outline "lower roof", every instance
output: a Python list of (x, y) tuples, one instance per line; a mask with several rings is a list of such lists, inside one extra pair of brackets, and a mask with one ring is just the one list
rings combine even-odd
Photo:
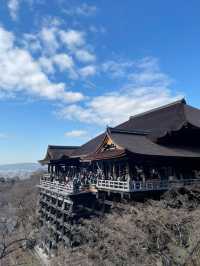
[(39, 161), (42, 165), (48, 164), (48, 163), (52, 161), (56, 161), (60, 160), (65, 157), (65, 158), (69, 158), (73, 153), (73, 152), (79, 148), (79, 146), (65, 146), (49, 145), (47, 151), (46, 155), (44, 159)]
[(111, 138), (115, 143), (123, 148), (128, 151), (134, 154), (145, 155), (153, 156), (174, 157), (185, 157), (200, 158), (200, 148), (189, 147), (185, 146), (173, 147), (175, 146), (166, 146), (158, 144), (150, 140), (148, 137), (144, 135), (120, 133), (111, 133)]

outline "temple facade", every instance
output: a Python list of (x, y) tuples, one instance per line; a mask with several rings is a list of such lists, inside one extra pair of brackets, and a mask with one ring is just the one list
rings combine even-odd
[(113, 193), (122, 197), (126, 197), (130, 198), (137, 193), (153, 192), (158, 193), (167, 190), (173, 186), (188, 185), (200, 182), (200, 110), (186, 104), (186, 100), (182, 100), (130, 117), (129, 120), (113, 128), (107, 127), (105, 132), (79, 147), (69, 146), (49, 146), (45, 158), (39, 162), (44, 165), (48, 165), (48, 173), (41, 177), (40, 184), (40, 209), (41, 225), (49, 224), (52, 229), (53, 238), (50, 247), (62, 240), (67, 245), (73, 245), (73, 240), (70, 235), (70, 226), (77, 222), (79, 217), (86, 216), (105, 208), (101, 200)]

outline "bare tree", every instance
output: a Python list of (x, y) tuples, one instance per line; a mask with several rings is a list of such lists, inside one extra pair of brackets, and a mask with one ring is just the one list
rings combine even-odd
[(27, 245), (30, 247), (36, 237), (37, 227), (36, 202), (37, 204), (37, 191), (35, 187), (36, 180), (30, 179), (29, 180), (21, 181), (16, 182), (5, 191), (2, 190), (1, 197), (3, 198), (3, 202), (1, 206), (0, 219), (0, 264), (5, 265), (2, 263), (10, 259), (9, 257), (13, 256), (19, 251), (23, 252)]

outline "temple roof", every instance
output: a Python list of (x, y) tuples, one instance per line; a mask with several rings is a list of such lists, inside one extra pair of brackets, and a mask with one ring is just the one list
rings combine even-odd
[(107, 135), (118, 148), (110, 150), (101, 151), (100, 146), (98, 147), (96, 151), (87, 156), (86, 159), (95, 160), (108, 159), (120, 157), (124, 156), (128, 153), (132, 153), (133, 155), (152, 156), (168, 157), (181, 158), (200, 158), (200, 148), (189, 147), (185, 146), (178, 147), (170, 146), (170, 147), (158, 144), (149, 139), (147, 134), (141, 131), (134, 131), (130, 132), (129, 130), (118, 130), (115, 128), (107, 128)]
[(191, 106), (187, 105), (185, 99), (180, 100), (167, 105), (157, 108), (151, 110), (131, 117), (129, 120), (116, 127), (118, 129), (122, 129), (131, 130), (135, 129), (143, 130), (147, 130), (151, 132), (150, 135), (154, 137), (154, 138), (158, 138), (163, 136), (172, 131), (177, 131), (187, 124), (200, 128), (200, 110)]
[(97, 147), (101, 144), (106, 134), (107, 133), (103, 133), (101, 134), (96, 137), (92, 139), (86, 143), (79, 147), (79, 149), (75, 150), (74, 151), (72, 155), (72, 157), (83, 157), (95, 151)]
[(134, 134), (132, 134), (112, 132), (110, 136), (114, 143), (128, 151), (135, 154), (146, 155), (155, 156), (176, 157), (195, 157), (200, 158), (200, 148), (196, 148), (196, 149), (189, 147), (176, 147), (160, 145), (150, 140), (146, 135), (138, 134), (132, 133)]
[(79, 148), (79, 146), (63, 146), (49, 145), (47, 150), (46, 155), (44, 159), (39, 161), (42, 165), (49, 163), (51, 161), (55, 160), (59, 160), (65, 157), (68, 158), (73, 154), (73, 152)]

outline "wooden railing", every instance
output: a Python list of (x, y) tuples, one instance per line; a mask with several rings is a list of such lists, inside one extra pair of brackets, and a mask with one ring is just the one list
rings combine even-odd
[(96, 187), (99, 188), (105, 188), (110, 190), (125, 191), (130, 191), (129, 183), (127, 182), (120, 181), (104, 180), (97, 180), (97, 182)]
[(43, 174), (43, 178), (46, 179), (50, 179), (51, 178), (51, 174), (49, 173), (45, 173), (47, 174)]
[(139, 181), (122, 181), (102, 180), (97, 180), (97, 184), (96, 185), (97, 189), (102, 189), (118, 191), (130, 192), (145, 191), (167, 190), (170, 188), (180, 186), (184, 186), (191, 185), (199, 183), (200, 185), (200, 179), (186, 179), (184, 180), (176, 180), (172, 181), (164, 180), (149, 180), (145, 182)]
[[(191, 179), (175, 180), (171, 181), (165, 180), (148, 180), (144, 182), (140, 181), (117, 181), (111, 180), (97, 179), (97, 183), (92, 186), (96, 186), (97, 189), (103, 189), (117, 191), (129, 192), (146, 191), (167, 190), (170, 188), (180, 186), (185, 186), (200, 183), (200, 179)], [(45, 174), (41, 180), (40, 181), (40, 187), (45, 188), (51, 191), (56, 192), (60, 194), (70, 194), (75, 193), (86, 190), (87, 187), (74, 187), (72, 182), (66, 183), (68, 184), (63, 183), (59, 183), (56, 181), (52, 182), (47, 180), (50, 180), (50, 174)]]
[(44, 180), (40, 180), (40, 187), (51, 190), (51, 191), (56, 192), (60, 194), (70, 194), (75, 192), (73, 186), (73, 184), (69, 183), (67, 184), (63, 184), (55, 182), (46, 181)]
[(146, 191), (161, 190), (165, 190), (169, 189), (169, 182), (167, 181), (154, 180), (150, 180), (145, 182), (141, 182), (135, 181), (129, 182), (129, 187), (130, 191)]

